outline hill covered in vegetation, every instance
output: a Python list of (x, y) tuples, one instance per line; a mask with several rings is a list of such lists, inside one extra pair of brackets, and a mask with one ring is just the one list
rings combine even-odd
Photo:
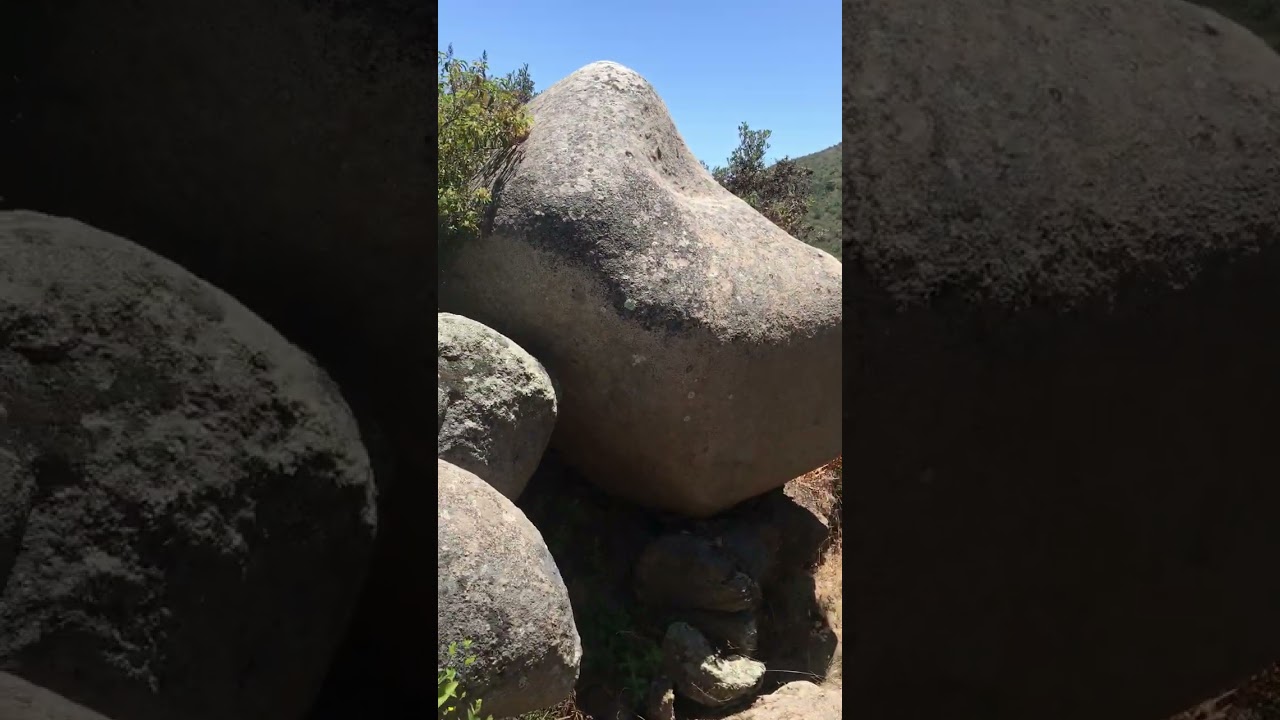
[(805, 219), (808, 224), (821, 232), (823, 239), (816, 245), (840, 258), (842, 177), (841, 170), (842, 144), (838, 143), (829, 148), (795, 159), (796, 165), (811, 171), (809, 190), (809, 207)]

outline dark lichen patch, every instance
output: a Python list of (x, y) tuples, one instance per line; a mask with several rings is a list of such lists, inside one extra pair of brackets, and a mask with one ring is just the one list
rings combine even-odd
[(26, 314), (0, 318), (0, 350), (8, 349), (22, 356), (33, 364), (55, 363), (67, 356), (76, 343), (69, 334), (57, 332), (56, 324), (46, 316)]
[(706, 309), (705, 289), (695, 273), (703, 264), (695, 226), (684, 218), (683, 210), (644, 174), (627, 168), (624, 173), (629, 185), (642, 189), (607, 204), (591, 193), (557, 197), (556, 204), (541, 202), (531, 206), (524, 204), (530, 189), (518, 183), (506, 198), (495, 193), (495, 204), (507, 203), (523, 208), (519, 214), (504, 208), (494, 212), (484, 231), (524, 243), (567, 264), (587, 270), (587, 275), (605, 283), (605, 300), (617, 316), (630, 320), (651, 333), (681, 334), (704, 323), (700, 316)]
[(57, 450), (50, 449), (42, 452), (35, 457), (31, 464), (31, 473), (35, 479), (38, 496), (45, 496), (50, 495), (62, 488), (74, 486), (79, 483), (83, 476), (83, 469), (78, 462), (73, 460), (66, 454)]

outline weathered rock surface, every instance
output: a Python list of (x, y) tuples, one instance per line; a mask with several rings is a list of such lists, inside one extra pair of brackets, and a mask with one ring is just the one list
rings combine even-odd
[(0, 195), (15, 205), (76, 218), (150, 248), (231, 294), (316, 357), (349, 390), (361, 390), (375, 406), (387, 405), (414, 418), (410, 428), (379, 408), (384, 429), (420, 444), (432, 348), (422, 320), (432, 311), (431, 203), (424, 200), (433, 184), (429, 41), (436, 24), (429, 4), (409, 0), (225, 0), (137, 0), (126, 8), (94, 2), (6, 3), (0, 9), (7, 63), (0, 88)]
[(839, 689), (816, 685), (806, 681), (797, 681), (786, 684), (774, 692), (761, 698), (747, 710), (729, 716), (724, 720), (842, 720), (842, 699)]
[(689, 152), (654, 89), (634, 72), (612, 62), (591, 63), (543, 92), (529, 106), (533, 131), (494, 175), (493, 219), (480, 239), (459, 244), (442, 260), (439, 286), (441, 309), (473, 318), (511, 338), (543, 362), (561, 385), (560, 414), (553, 443), (593, 481), (619, 496), (655, 508), (704, 517), (776, 487), (840, 454), (841, 440), (841, 368), (841, 263), (787, 235), (714, 181)]
[(757, 581), (744, 571), (735, 557), (710, 538), (688, 533), (662, 535), (646, 547), (637, 561), (634, 576), (634, 586), (637, 597), (641, 602), (657, 607), (703, 609), (730, 613), (755, 609), (759, 605), (761, 591)]
[(438, 457), (478, 476), (511, 500), (517, 499), (534, 472), (550, 440), (555, 425), (557, 406), (553, 381), (539, 362), (508, 338), (479, 323), (457, 315), (442, 313), (438, 314), (438, 416)]
[(852, 565), (859, 582), (852, 681), (868, 717), (901, 716), (906, 697), (913, 716), (1057, 720), (1168, 717), (1280, 656), (1280, 575), (1266, 570), (1280, 553), (1280, 484), (1274, 483), (1274, 431), (1280, 384), (1280, 58), (1258, 39), (1214, 13), (1172, 0), (1018, 0), (995, 4), (974, 0), (846, 0), (845, 251), (854, 299), (848, 399), (853, 506), (861, 508)]
[(743, 656), (718, 654), (704, 636), (694, 627), (685, 623), (673, 623), (667, 630), (662, 647), (665, 671), (673, 681), (677, 693), (701, 705), (712, 708), (726, 706), (750, 696), (762, 683), (766, 669), (763, 663)]
[[(438, 662), (445, 667), (448, 645), (471, 640), (476, 662), (462, 672), (468, 697), (483, 699), (485, 714), (506, 717), (549, 707), (569, 696), (576, 682), (582, 651), (565, 584), (539, 532), (508, 499), (475, 475), (439, 459), (438, 464)], [(424, 679), (433, 672), (424, 656), (417, 670)], [(422, 650), (414, 634), (405, 634), (405, 642)]]
[[(433, 310), (432, 209), (427, 197), (433, 182), (429, 39), (435, 29), (434, 8), (417, 0), (226, 0), (139, 0), (126, 6), (76, 0), (54, 4), (0, 2), (0, 44), (5, 47), (4, 73), (0, 73), (0, 194), (6, 203), (80, 219), (154, 250), (232, 295), (309, 353), (340, 383), (358, 418), (380, 489), (379, 550), (429, 546), (434, 540), (421, 516), (431, 499), (425, 479), (433, 468), (423, 438), (432, 348), (424, 320)], [(371, 620), (398, 616), (404, 561), (392, 555), (375, 564), (361, 612)], [(421, 488), (391, 491), (398, 475)], [(376, 579), (383, 567), (397, 575)], [(369, 665), (387, 656), (371, 652)]]
[(104, 716), (57, 694), (8, 673), (0, 672), (0, 718), (7, 720), (110, 720)]
[(131, 720), (277, 720), (300, 717), (314, 698), (359, 593), (376, 526), (374, 480), (356, 423), (337, 389), (311, 359), (229, 296), (157, 255), (79, 222), (27, 212), (0, 214), (0, 667), (115, 718)]

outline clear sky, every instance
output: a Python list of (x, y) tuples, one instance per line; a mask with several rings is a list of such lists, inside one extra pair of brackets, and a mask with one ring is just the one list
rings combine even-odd
[(832, 146), (841, 140), (841, 2), (837, 0), (641, 0), (439, 0), (439, 50), (451, 43), (458, 58), (471, 61), (487, 50), (492, 74), (504, 74), (527, 63), (538, 92), (586, 64), (602, 60), (616, 61), (640, 73), (655, 87), (695, 156), (712, 166), (723, 165), (737, 143), (737, 126), (744, 121), (753, 129), (771, 129), (769, 160), (806, 155)]

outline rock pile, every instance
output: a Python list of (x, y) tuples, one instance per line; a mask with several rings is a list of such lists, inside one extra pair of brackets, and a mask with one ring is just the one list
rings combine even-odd
[[(417, 4), (231, 0), (222, 4), (144, 0), (122, 14), (87, 3), (62, 4), (17, 18), (16, 82), (4, 81), (0, 106), (15, 109), (0, 131), (0, 196), (21, 210), (0, 212), (0, 716), (99, 720), (311, 720), (348, 716), (425, 717), (430, 711), (423, 687), (438, 668), (456, 668), (461, 689), (498, 717), (544, 708), (572, 694), (583, 648), (566, 586), (541, 534), (515, 504), (551, 444), (615, 496), (681, 516), (708, 517), (766, 493), (840, 453), (840, 264), (788, 236), (719, 186), (689, 155), (653, 88), (615, 63), (594, 63), (545, 91), (531, 107), (535, 129), (495, 181), (496, 224), (473, 244), (455, 249), (442, 277), (437, 350), (437, 483), (431, 483), (423, 439), (429, 343), (422, 321), (431, 305), (425, 158), (413, 154), (428, 122), (424, 23)], [(765, 576), (751, 563), (731, 572), (708, 550), (693, 571), (730, 573), (695, 580), (691, 588), (737, 580), (738, 604), (690, 611), (667, 622), (672, 679), (682, 696), (711, 706), (746, 700), (762, 688), (755, 622)], [(424, 515), (434, 491), (438, 523), (434, 542)], [(423, 649), (436, 634), (436, 668)], [(425, 554), (437, 545), (434, 579)]]
[[(515, 501), (530, 477), (473, 458), (538, 458), (549, 436), (562, 457), (608, 493), (647, 507), (694, 518), (708, 517), (774, 489), (840, 453), (839, 375), (840, 363), (840, 263), (786, 235), (715, 182), (691, 157), (652, 88), (634, 72), (613, 63), (594, 63), (549, 88), (531, 103), (532, 133), (492, 176), (494, 221), (480, 234), (443, 253), (439, 355), (442, 459), (464, 456), (482, 479)], [(747, 524), (714, 536), (675, 533), (656, 539), (635, 567), (637, 597), (662, 623), (665, 672), (654, 691), (654, 712), (664, 714), (670, 694), (712, 709), (750, 701), (763, 685), (766, 664), (755, 658), (762, 587), (777, 565), (778, 528)], [(474, 611), (447, 612), (441, 600), (441, 644), (454, 638), (443, 628)], [(560, 597), (559, 585), (541, 587), (545, 597)], [(517, 605), (538, 607), (531, 589)], [(476, 687), (493, 687), (487, 678), (476, 677)], [(448, 572), (442, 549), (441, 578)]]

